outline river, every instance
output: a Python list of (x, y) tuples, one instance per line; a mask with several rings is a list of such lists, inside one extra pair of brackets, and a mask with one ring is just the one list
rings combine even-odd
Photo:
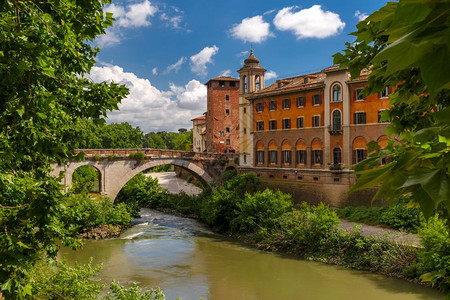
[(106, 283), (116, 280), (127, 286), (136, 281), (144, 288), (161, 287), (169, 300), (180, 297), (184, 300), (197, 300), (201, 297), (212, 300), (251, 300), (297, 299), (301, 300), (322, 299), (344, 300), (355, 299), (373, 300), (432, 299), (444, 299), (443, 295), (437, 291), (409, 283), (405, 281), (359, 271), (348, 270), (340, 267), (296, 259), (288, 256), (260, 251), (213, 233), (196, 220), (182, 218), (148, 209), (141, 209), (141, 219), (132, 220), (136, 225), (127, 230), (117, 239), (85, 240), (83, 249), (76, 251), (61, 249), (60, 255), (67, 258), (69, 262), (87, 263), (92, 256), (94, 263), (103, 263), (103, 269), (98, 276)]

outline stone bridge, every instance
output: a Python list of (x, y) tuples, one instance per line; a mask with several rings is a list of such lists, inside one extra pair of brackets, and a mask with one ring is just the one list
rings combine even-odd
[(72, 175), (77, 168), (84, 165), (91, 165), (99, 172), (99, 192), (113, 200), (114, 200), (121, 189), (129, 180), (139, 173), (151, 168), (161, 165), (173, 165), (184, 169), (191, 173), (205, 185), (209, 184), (213, 181), (220, 181), (222, 173), (227, 169), (237, 167), (238, 156), (234, 154), (201, 153), (195, 152), (171, 150), (147, 149), (78, 149), (77, 153), (81, 152), (85, 154), (85, 159), (81, 161), (71, 161), (64, 165), (59, 165), (55, 163), (53, 166), (53, 175), (58, 176), (63, 171), (63, 177), (62, 182), (65, 186), (66, 191), (72, 186)]

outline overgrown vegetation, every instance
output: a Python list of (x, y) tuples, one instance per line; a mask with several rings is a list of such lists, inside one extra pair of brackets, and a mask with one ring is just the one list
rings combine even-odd
[(64, 262), (55, 262), (54, 267), (47, 263), (41, 263), (34, 268), (30, 274), (31, 281), (35, 282), (33, 294), (39, 299), (60, 299), (111, 300), (166, 300), (165, 296), (160, 289), (146, 291), (141, 289), (134, 283), (130, 288), (126, 288), (117, 282), (112, 282), (109, 288), (109, 292), (105, 296), (101, 296), (104, 284), (100, 283), (100, 280), (94, 279), (103, 266), (99, 265), (92, 265), (92, 261), (85, 265), (76, 264), (73, 268), (69, 266)]
[(364, 223), (372, 225), (383, 225), (394, 229), (412, 232), (417, 232), (420, 225), (420, 211), (416, 208), (410, 208), (407, 206), (408, 200), (404, 199), (400, 199), (391, 206), (373, 207), (375, 206), (367, 207), (368, 206), (351, 207), (351, 206), (338, 209), (336, 211), (339, 217), (351, 221)]

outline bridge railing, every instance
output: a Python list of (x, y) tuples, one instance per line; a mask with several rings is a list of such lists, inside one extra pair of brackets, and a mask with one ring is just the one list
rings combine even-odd
[(118, 157), (129, 157), (130, 154), (140, 152), (144, 153), (148, 157), (174, 157), (196, 159), (225, 159), (232, 160), (239, 155), (235, 153), (211, 153), (199, 152), (176, 150), (161, 149), (145, 148), (128, 148), (126, 149), (76, 149), (75, 152), (80, 154), (80, 152), (84, 153), (86, 157), (91, 157), (95, 155), (102, 157), (107, 157), (111, 155)]

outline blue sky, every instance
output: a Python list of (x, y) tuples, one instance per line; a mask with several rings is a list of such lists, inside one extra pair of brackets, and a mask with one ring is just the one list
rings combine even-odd
[(344, 49), (345, 43), (354, 40), (348, 34), (354, 31), (359, 20), (383, 6), (387, 2), (378, 0), (362, 1), (347, 0), (339, 1), (253, 1), (182, 0), (164, 1), (136, 0), (114, 0), (105, 9), (115, 14), (114, 28), (108, 29), (107, 34), (98, 38), (94, 43), (102, 48), (96, 66), (91, 72), (90, 77), (95, 81), (111, 80), (127, 85), (131, 91), (129, 97), (123, 100), (119, 111), (110, 113), (107, 122), (126, 122), (139, 127), (145, 132), (156, 131), (176, 131), (179, 127), (192, 128), (191, 119), (200, 115), (206, 110), (206, 88), (202, 85), (212, 78), (223, 74), (238, 77), (237, 73), (252, 44), (256, 57), (260, 58), (260, 64), (268, 70), (266, 74), (266, 86), (277, 79), (318, 71), (332, 64), (332, 54)]

